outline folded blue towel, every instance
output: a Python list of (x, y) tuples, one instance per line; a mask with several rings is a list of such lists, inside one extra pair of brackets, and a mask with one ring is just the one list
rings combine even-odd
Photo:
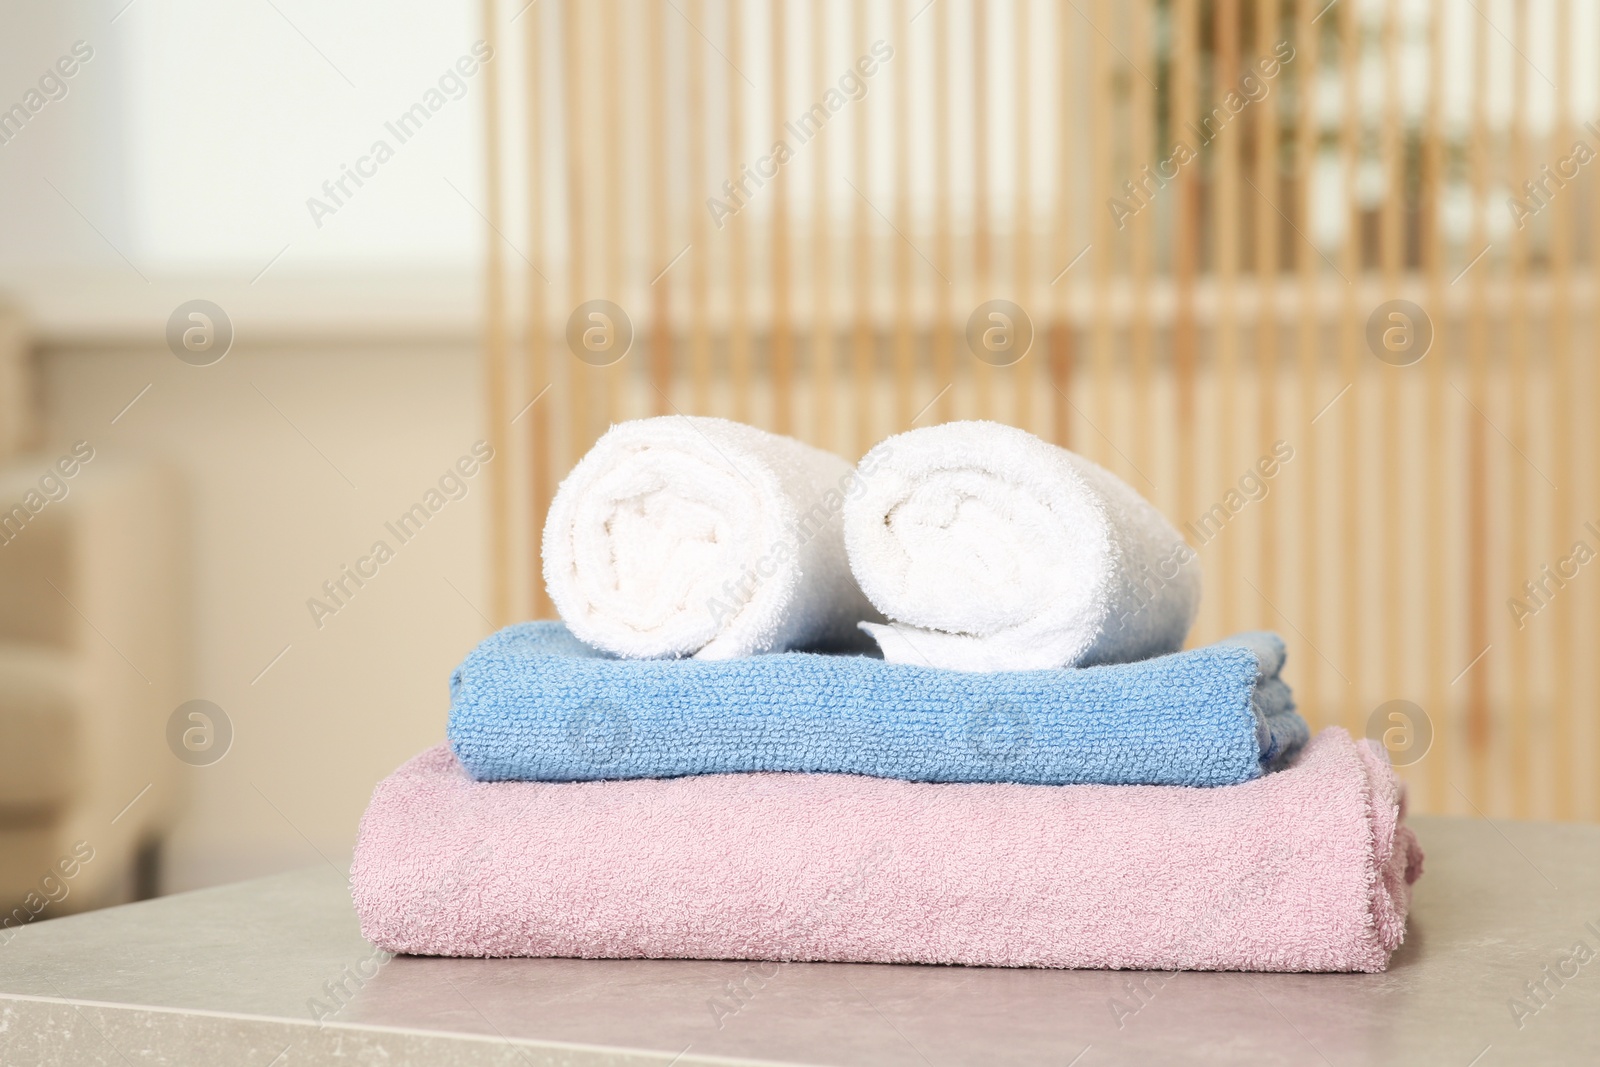
[(862, 656), (783, 653), (721, 661), (619, 659), (581, 643), (559, 622), (529, 622), (494, 633), (469, 655), (452, 677), (449, 739), (460, 762), (475, 779), (563, 781), (765, 771), (836, 772), (936, 782), (977, 782), (1225, 785), (1253, 779), (1284, 762), (1310, 735), (1279, 675), (1286, 654), (1281, 638), (1267, 633), (1246, 634), (1216, 645), (1130, 664), (1017, 672), (975, 673), (889, 663)]

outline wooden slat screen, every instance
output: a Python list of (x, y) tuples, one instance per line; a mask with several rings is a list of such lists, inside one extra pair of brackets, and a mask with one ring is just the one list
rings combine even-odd
[[(1186, 527), (1205, 564), (1206, 597), (1194, 644), (1249, 626), (1280, 630), (1292, 646), (1291, 679), (1312, 723), (1366, 732), (1379, 706), (1402, 699), (1421, 707), (1432, 748), (1405, 768), (1419, 810), (1571, 818), (1600, 814), (1600, 583), (1600, 360), (1600, 86), (1582, 61), (1600, 40), (1600, 12), (1573, 0), (807, 0), (483, 1), (501, 81), (488, 97), (488, 309), (484, 369), (491, 439), (502, 452), (491, 513), (496, 618), (549, 614), (537, 560), (543, 513), (559, 479), (610, 421), (659, 414), (714, 414), (753, 422), (855, 457), (884, 435), (953, 418), (987, 417), (1016, 424), (1103, 462)], [(971, 310), (996, 297), (1018, 303), (1033, 321), (1035, 344), (1020, 363), (996, 368), (973, 357), (964, 336)], [(616, 363), (576, 358), (567, 341), (569, 313), (596, 298), (619, 305), (631, 323), (633, 347)], [(1432, 348), (1408, 364), (1370, 338), (1404, 324), (1377, 313), (1395, 299), (1420, 306)], [(1251, 474), (1279, 449), (1273, 477)]]

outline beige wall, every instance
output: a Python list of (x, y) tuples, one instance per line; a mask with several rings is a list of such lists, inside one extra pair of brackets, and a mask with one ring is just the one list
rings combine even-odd
[[(243, 336), (224, 360), (206, 369), (188, 366), (159, 346), (159, 331), (141, 328), (124, 336), (45, 338), (39, 363), (46, 437), (51, 441), (87, 438), (105, 455), (148, 454), (166, 459), (186, 477), (192, 512), (193, 676), (184, 697), (213, 700), (229, 715), (236, 730), (232, 750), (212, 767), (180, 767), (189, 802), (168, 850), (167, 891), (328, 861), (346, 870), (359, 816), (375, 782), (416, 751), (443, 739), (449, 670), (490, 628), (468, 601), (483, 607), (484, 473), (471, 479), (466, 497), (443, 506), (414, 540), (402, 546), (383, 526), (417, 501), (480, 436), (477, 352), (470, 334), (382, 344), (316, 340), (251, 343)], [(337, 614), (315, 627), (305, 601), (381, 538), (397, 552)], [(148, 384), (151, 388), (113, 424), (110, 420)], [(257, 678), (286, 645), (287, 654)]]

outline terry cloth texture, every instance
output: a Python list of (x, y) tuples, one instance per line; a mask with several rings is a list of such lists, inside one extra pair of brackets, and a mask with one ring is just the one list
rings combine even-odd
[(454, 673), (448, 737), (469, 774), (481, 780), (590, 780), (769, 771), (854, 773), (919, 781), (1221, 785), (1257, 778), (1303, 745), (1309, 733), (1279, 675), (1285, 656), (1283, 641), (1271, 633), (1245, 634), (1217, 645), (1123, 666), (994, 673), (947, 671), (856, 656), (791, 653), (720, 662), (620, 660), (583, 645), (559, 622), (515, 624), (485, 640)]
[(675, 416), (625, 422), (611, 428), (567, 475), (551, 503), (543, 533), (544, 579), (557, 612), (584, 641), (627, 657), (688, 656), (719, 659), (793, 648), (844, 648), (871, 645), (856, 628), (859, 621), (881, 618), (857, 588), (843, 550), (841, 526), (845, 495), (860, 492), (859, 477), (844, 459), (794, 440), (723, 419)]
[(389, 952), (435, 955), (808, 960), (1093, 968), (1381, 971), (1403, 936), (1411, 885), (1421, 873), (1422, 853), (1403, 819), (1402, 791), (1380, 750), (1333, 727), (1310, 742), (1292, 768), (1217, 790), (1162, 786), (935, 784), (846, 775), (755, 774), (579, 783), (475, 783), (444, 745), (424, 752), (379, 784), (361, 823), (352, 872), (352, 895), (364, 936)]
[(1179, 650), (1195, 616), (1200, 598), (1200, 563), (1176, 529), (1131, 487), (1098, 465), (1014, 427), (988, 422), (955, 422), (911, 431), (882, 441), (861, 460), (863, 491), (845, 504), (845, 540), (853, 572), (870, 601), (892, 621), (889, 625), (865, 625), (889, 660), (966, 670), (1018, 670), (1128, 662)]

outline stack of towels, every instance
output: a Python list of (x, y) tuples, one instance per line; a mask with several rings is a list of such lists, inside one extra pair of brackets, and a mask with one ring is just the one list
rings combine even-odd
[(523, 622), (487, 638), (452, 675), (449, 743), (421, 754), (379, 784), (363, 819), (351, 878), (364, 935), (389, 952), (439, 955), (862, 961), (1103, 968), (1380, 971), (1400, 941), (1422, 854), (1404, 821), (1404, 795), (1381, 749), (1333, 727), (1312, 739), (1282, 678), (1284, 643), (1272, 633), (1252, 633), (1182, 652), (1200, 598), (1199, 562), (1174, 528), (1129, 486), (1093, 463), (1011, 427), (971, 421), (912, 431), (883, 441), (856, 465), (798, 442), (721, 419), (670, 417), (616, 425), (574, 468), (551, 505), (543, 541), (546, 586), (564, 622)]

